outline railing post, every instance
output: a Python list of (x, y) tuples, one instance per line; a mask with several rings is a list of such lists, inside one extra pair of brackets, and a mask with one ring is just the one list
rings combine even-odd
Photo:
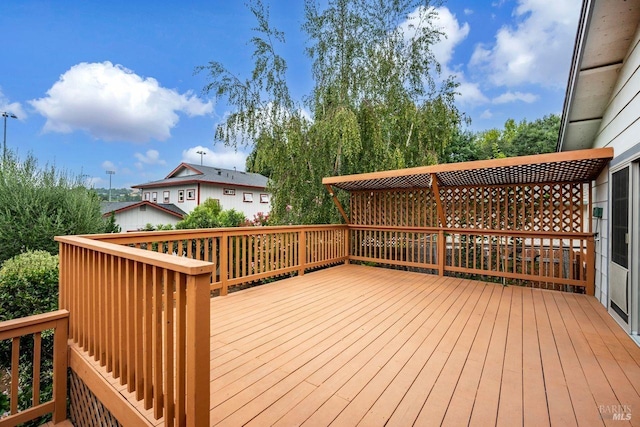
[(187, 276), (186, 291), (186, 304), (187, 308), (186, 319), (186, 380), (187, 388), (186, 404), (187, 408), (186, 412), (187, 426), (200, 426), (205, 427), (209, 425), (210, 380), (209, 376), (210, 364), (210, 288), (210, 273), (194, 276)]
[(54, 408), (52, 418), (54, 425), (63, 421), (67, 418), (67, 385), (68, 351), (68, 331), (69, 319), (67, 311), (67, 316), (56, 321), (56, 326), (54, 334), (53, 377), (53, 390)]
[(305, 271), (306, 261), (306, 230), (302, 228), (299, 232), (298, 264), (299, 268), (298, 269), (298, 275), (300, 276), (304, 275)]
[(229, 274), (228, 249), (228, 243), (229, 237), (227, 233), (222, 233), (221, 237), (220, 252), (220, 263), (219, 268), (220, 274), (221, 286), (220, 295), (223, 296), (228, 294), (228, 278)]
[(589, 295), (594, 296), (595, 292), (595, 246), (594, 235), (587, 236), (587, 241), (586, 268), (587, 272), (586, 277), (587, 281), (586, 286), (586, 294)]
[(438, 234), (437, 246), (438, 248), (438, 266), (439, 276), (444, 276), (445, 269), (446, 251), (446, 245), (444, 231), (439, 229)]
[(344, 246), (345, 244), (344, 251), (345, 259), (344, 263), (349, 265), (350, 261), (350, 233), (351, 231), (348, 225), (346, 225), (343, 230), (344, 230)]

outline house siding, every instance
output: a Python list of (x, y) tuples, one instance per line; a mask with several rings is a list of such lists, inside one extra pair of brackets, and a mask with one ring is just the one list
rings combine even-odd
[[(184, 212), (189, 213), (200, 203), (204, 203), (208, 198), (216, 199), (220, 201), (222, 209), (234, 209), (243, 213), (247, 219), (252, 220), (257, 213), (269, 214), (271, 207), (271, 203), (260, 203), (260, 195), (265, 194), (269, 195), (269, 201), (271, 196), (264, 188), (252, 188), (222, 184), (218, 185), (209, 185), (205, 183), (192, 183), (190, 184), (165, 187), (142, 188), (142, 196), (144, 201), (145, 193), (157, 193), (157, 203), (165, 203), (163, 197), (164, 191), (170, 191), (168, 203), (171, 203), (183, 210)], [(243, 202), (243, 193), (253, 193), (253, 202)], [(225, 188), (231, 189), (235, 190), (235, 196), (223, 194)], [(187, 190), (194, 190), (194, 197), (192, 201), (187, 198)], [(179, 191), (184, 191), (185, 196), (182, 202), (179, 201)]]
[(180, 219), (178, 217), (151, 207), (147, 205), (145, 210), (141, 210), (139, 206), (115, 214), (116, 221), (121, 228), (121, 232), (126, 232), (135, 231), (144, 228), (146, 224), (152, 224), (153, 226), (170, 224), (175, 225)]
[[(268, 194), (270, 199), (270, 195), (265, 189), (230, 186), (226, 186), (220, 187), (203, 184), (201, 184), (201, 202), (203, 202), (208, 198), (216, 199), (220, 201), (221, 206), (223, 210), (234, 209), (243, 213), (247, 219), (252, 220), (256, 214), (260, 213), (267, 214), (271, 211), (271, 203), (260, 203), (260, 194)], [(244, 202), (244, 193), (251, 193), (253, 197), (253, 202)], [(224, 189), (231, 189), (235, 190), (235, 195), (224, 195)]]
[[(638, 27), (622, 67), (611, 98), (608, 104), (595, 140), (592, 147), (614, 147), (614, 157), (609, 168), (605, 169), (597, 179), (593, 191), (594, 207), (603, 207), (603, 219), (594, 219), (593, 231), (599, 233), (599, 239), (596, 245), (596, 296), (604, 306), (608, 306), (608, 272), (609, 260), (610, 224), (609, 220), (611, 207), (609, 202), (610, 196), (609, 176), (612, 170), (616, 170), (618, 165), (622, 166), (629, 161), (628, 151), (639, 151), (640, 143), (640, 27)], [(635, 189), (633, 193), (636, 198), (639, 190)], [(625, 162), (616, 161), (625, 157)]]

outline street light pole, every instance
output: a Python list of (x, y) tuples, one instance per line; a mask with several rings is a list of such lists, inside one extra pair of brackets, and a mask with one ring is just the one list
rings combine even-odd
[(6, 139), (7, 125), (7, 118), (12, 118), (17, 119), (17, 117), (15, 114), (6, 112), (2, 112), (2, 114), (1, 114), (4, 119), (4, 129), (3, 150), (3, 163), (6, 159), (7, 151)]
[(206, 155), (207, 153), (203, 151), (198, 151), (195, 153), (200, 154), (201, 158), (201, 167), (203, 164), (203, 155)]
[(106, 173), (107, 174), (109, 175), (109, 192), (108, 201), (111, 202), (111, 198), (112, 180), (112, 175), (116, 174), (115, 173), (115, 171), (111, 170), (107, 170)]

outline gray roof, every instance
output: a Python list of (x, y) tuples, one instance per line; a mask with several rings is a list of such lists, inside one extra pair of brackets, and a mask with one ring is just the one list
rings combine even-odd
[[(268, 180), (268, 178), (260, 174), (198, 165), (185, 163), (182, 163), (175, 169), (164, 179), (133, 186), (135, 188), (163, 187), (191, 183), (203, 183), (258, 188), (266, 188)], [(177, 177), (173, 175), (184, 169), (192, 171), (191, 175)]]
[(147, 201), (135, 201), (131, 202), (101, 202), (101, 213), (103, 216), (112, 212), (117, 211), (127, 210), (135, 207), (143, 205), (147, 205), (158, 209), (169, 211), (174, 214), (184, 217), (186, 214), (183, 210), (173, 204), (154, 203)]
[(625, 61), (625, 57), (634, 38), (640, 19), (640, 1), (600, 0), (584, 0), (565, 99), (557, 151), (569, 151), (592, 147), (599, 133), (605, 112), (614, 93), (615, 86)]

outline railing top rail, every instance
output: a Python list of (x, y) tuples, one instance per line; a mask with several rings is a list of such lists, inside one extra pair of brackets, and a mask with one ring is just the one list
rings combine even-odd
[(92, 240), (117, 243), (119, 244), (136, 241), (143, 242), (167, 239), (171, 237), (175, 237), (185, 239), (197, 237), (217, 237), (227, 234), (257, 234), (284, 231), (289, 232), (305, 230), (312, 230), (338, 228), (343, 228), (347, 226), (343, 224), (323, 224), (319, 225), (300, 225), (274, 226), (254, 227), (256, 226), (197, 229), (149, 231), (145, 231), (125, 233), (115, 233), (84, 235), (77, 236)]
[(541, 231), (513, 230), (508, 229), (504, 230), (480, 228), (466, 228), (444, 227), (422, 227), (400, 226), (357, 225), (352, 224), (348, 226), (351, 229), (391, 231), (427, 232), (436, 233), (442, 231), (446, 233), (457, 234), (484, 234), (525, 237), (540, 238), (544, 237), (549, 238), (586, 238), (593, 237), (595, 233), (577, 232), (563, 232)]
[(69, 311), (62, 309), (56, 311), (19, 318), (0, 322), (0, 333), (16, 329), (25, 328), (35, 325), (47, 323), (65, 318), (69, 316)]
[(96, 251), (107, 254), (117, 256), (131, 260), (145, 263), (150, 265), (168, 269), (190, 275), (197, 275), (211, 273), (214, 271), (214, 264), (204, 261), (167, 254), (150, 251), (119, 245), (112, 242), (105, 242), (80, 236), (58, 236), (54, 239), (59, 242)]

